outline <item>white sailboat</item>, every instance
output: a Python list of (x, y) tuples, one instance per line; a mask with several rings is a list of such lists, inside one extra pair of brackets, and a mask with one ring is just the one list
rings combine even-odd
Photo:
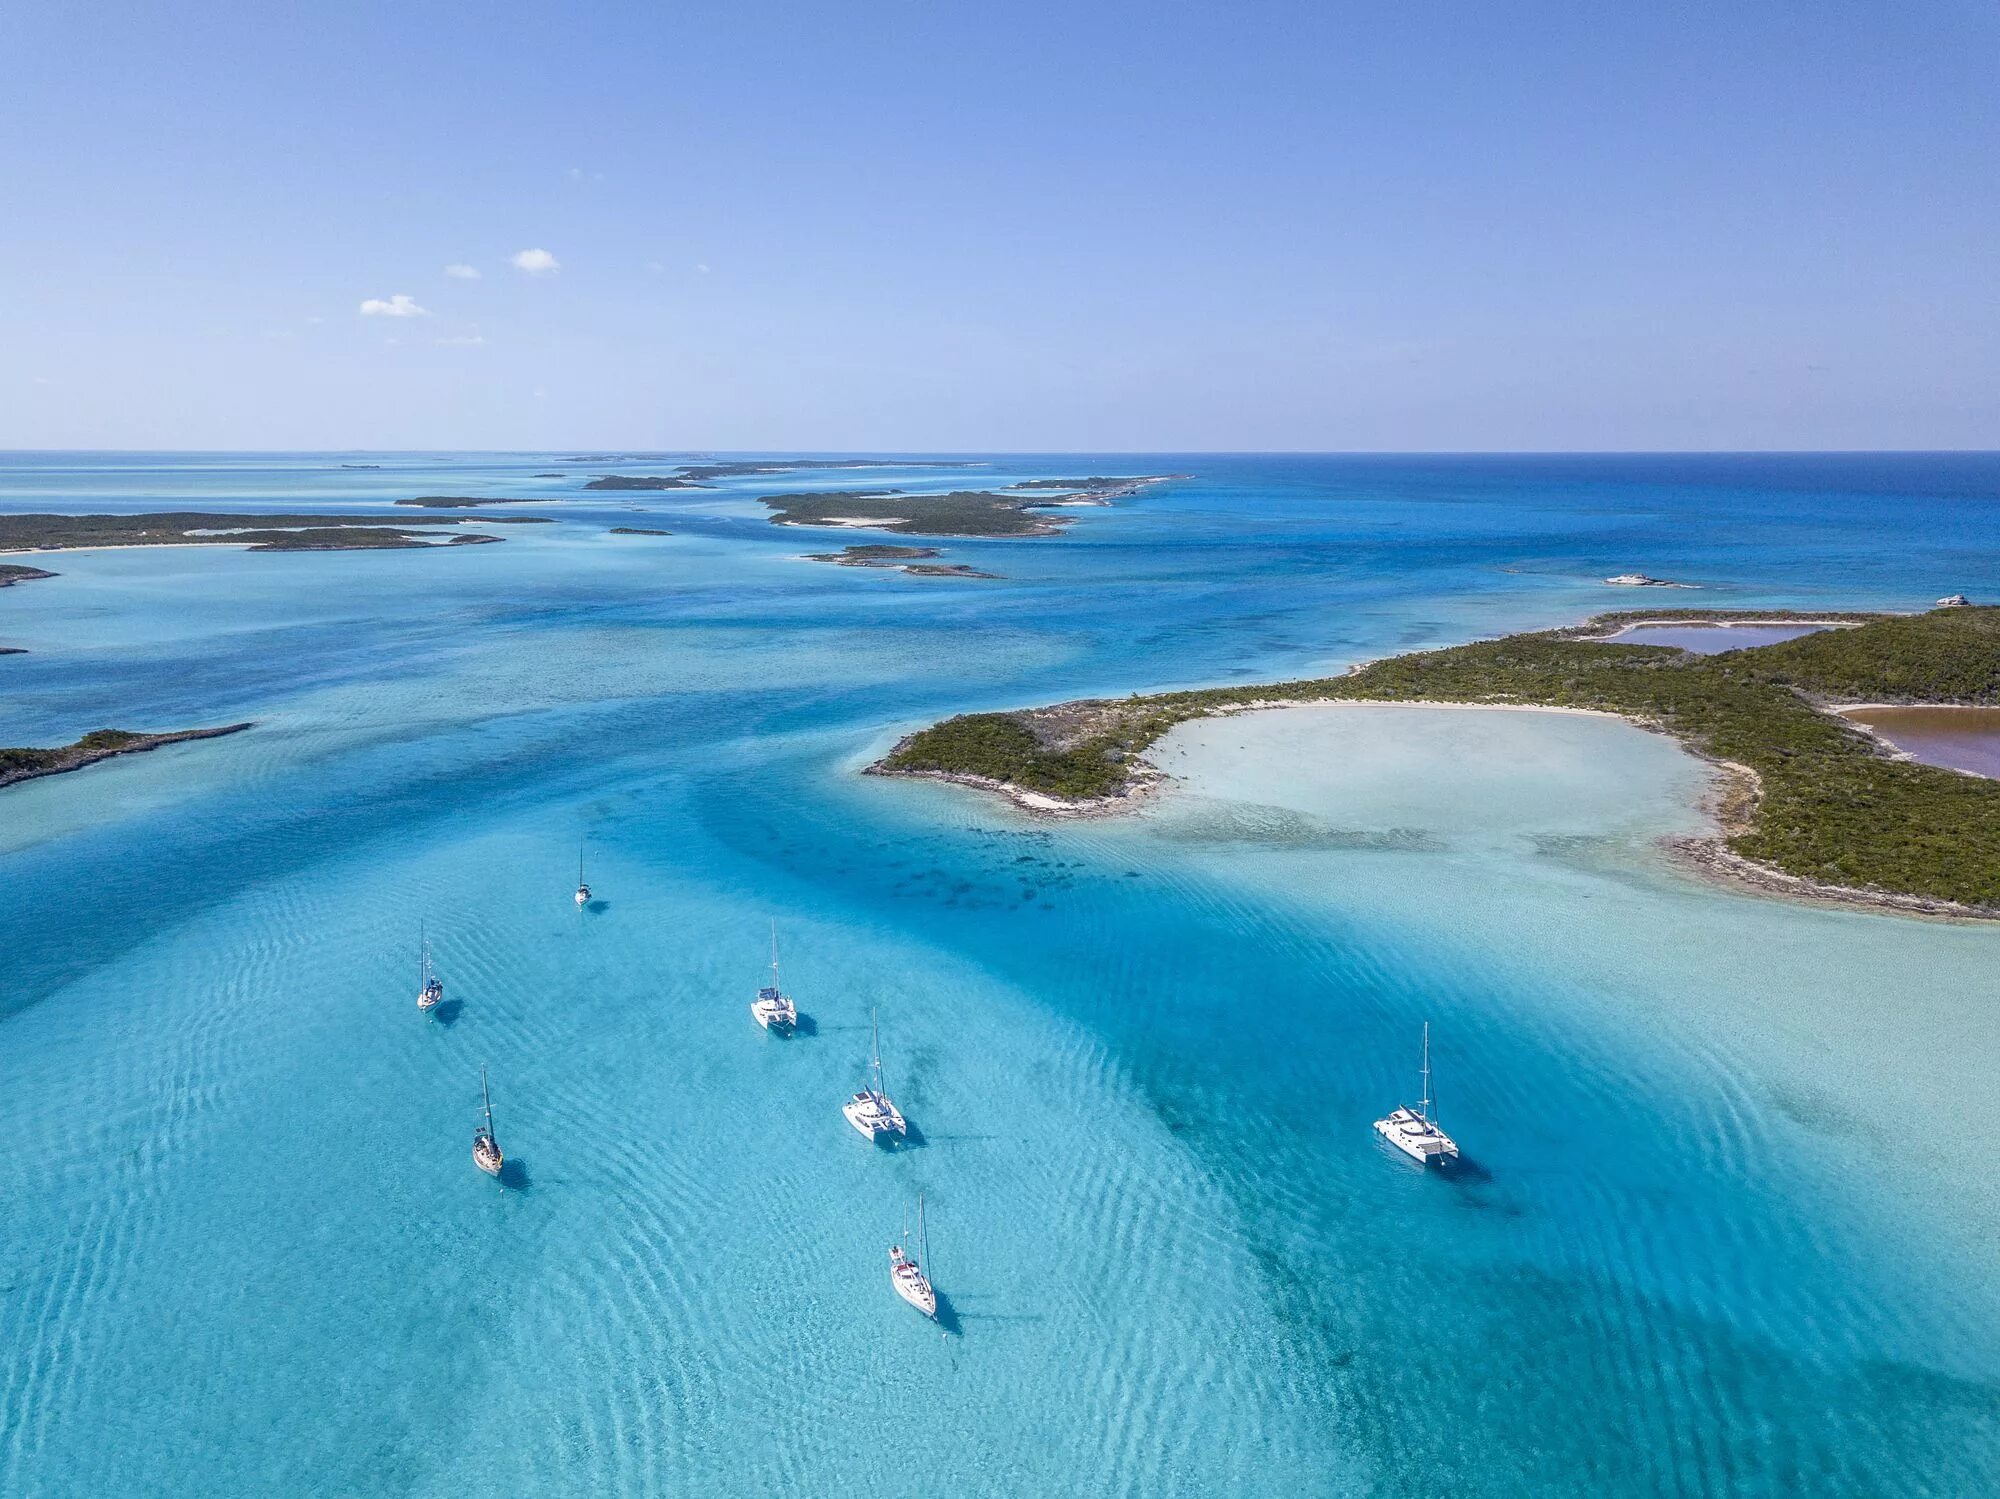
[(444, 996), (443, 985), (433, 972), (430, 945), (420, 926), (420, 985), (416, 1002), (420, 1012), (428, 1013), (434, 1010)]
[(1422, 1100), (1414, 1107), (1399, 1107), (1388, 1116), (1377, 1121), (1374, 1127), (1387, 1141), (1426, 1167), (1458, 1159), (1460, 1152), (1455, 1142), (1440, 1129), (1433, 1116), (1433, 1101), (1431, 1097), (1431, 1072), (1428, 1056), (1428, 1022), (1423, 1027)]
[(879, 1053), (879, 1033), (875, 1012), (871, 1007), (871, 1069), (874, 1086), (855, 1093), (843, 1107), (843, 1113), (854, 1128), (873, 1142), (884, 1136), (901, 1137), (906, 1133), (906, 1122), (884, 1091), (882, 1062)]
[(927, 1317), (935, 1319), (937, 1314), (936, 1294), (922, 1265), (929, 1260), (928, 1253), (923, 1196), (920, 1192), (918, 1206), (918, 1224), (914, 1255), (906, 1251), (902, 1244), (892, 1244), (888, 1251), (892, 1285), (897, 1294)]
[(774, 918), (771, 925), (771, 983), (760, 990), (750, 1005), (750, 1010), (757, 1023), (767, 1030), (782, 1036), (790, 1036), (798, 1022), (795, 1003), (781, 991), (775, 922)]
[(478, 1169), (496, 1178), (500, 1175), (505, 1159), (494, 1135), (486, 1068), (481, 1067), (483, 1122), (475, 1131), (472, 1150), (473, 1160)]
[(579, 845), (579, 880), (574, 896), (574, 902), (579, 909), (585, 907), (592, 898), (592, 892), (584, 877), (584, 856), (583, 845)]

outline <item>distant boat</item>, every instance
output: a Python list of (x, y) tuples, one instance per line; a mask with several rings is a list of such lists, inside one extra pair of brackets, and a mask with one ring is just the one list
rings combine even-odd
[(923, 1266), (928, 1260), (927, 1237), (925, 1228), (924, 1199), (920, 1192), (918, 1206), (918, 1223), (915, 1255), (908, 1253), (902, 1244), (892, 1244), (888, 1251), (892, 1285), (898, 1296), (930, 1318), (935, 1319), (937, 1312), (936, 1295)]
[(857, 1130), (873, 1142), (883, 1136), (902, 1137), (906, 1132), (906, 1121), (884, 1092), (883, 1072), (879, 1051), (879, 1035), (875, 1011), (871, 1008), (871, 1067), (873, 1086), (856, 1093), (843, 1107), (843, 1114)]
[(1439, 1128), (1433, 1116), (1433, 1101), (1431, 1097), (1431, 1072), (1428, 1056), (1428, 1022), (1423, 1027), (1422, 1100), (1414, 1107), (1399, 1107), (1388, 1116), (1377, 1121), (1374, 1127), (1385, 1139), (1424, 1166), (1458, 1160), (1459, 1149), (1453, 1140)]
[(579, 848), (579, 880), (574, 897), (575, 904), (580, 908), (586, 906), (592, 898), (591, 889), (584, 879), (584, 858), (582, 844)]
[(483, 1065), (481, 1071), (483, 1112), (483, 1124), (474, 1131), (472, 1154), (475, 1165), (488, 1175), (499, 1177), (504, 1161), (504, 1156), (494, 1135), (486, 1069)]
[(442, 983), (433, 973), (430, 945), (420, 926), (420, 986), (416, 1002), (420, 1011), (427, 1013), (435, 1009), (443, 997), (444, 991)]
[(1937, 599), (1935, 607), (1944, 608), (1950, 608), (1969, 607), (1971, 602), (1967, 596), (1961, 593), (1957, 593)]
[(760, 990), (750, 1005), (750, 1011), (759, 1025), (781, 1036), (790, 1036), (797, 1023), (796, 1004), (781, 990), (774, 918), (771, 925), (771, 983)]

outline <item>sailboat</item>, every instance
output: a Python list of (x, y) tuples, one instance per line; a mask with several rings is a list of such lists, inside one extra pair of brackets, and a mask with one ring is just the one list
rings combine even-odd
[(574, 896), (575, 903), (579, 909), (585, 907), (592, 898), (591, 889), (584, 879), (584, 860), (583, 845), (579, 845), (579, 881)]
[(483, 1065), (481, 1071), (483, 1112), (483, 1124), (474, 1131), (472, 1154), (475, 1165), (488, 1175), (499, 1177), (504, 1161), (504, 1156), (494, 1135), (486, 1069)]
[(773, 918), (771, 926), (771, 983), (760, 990), (750, 1005), (750, 1011), (759, 1025), (772, 1032), (782, 1036), (789, 1036), (797, 1024), (797, 1013), (795, 1003), (781, 991), (775, 922)]
[(432, 970), (431, 951), (427, 936), (423, 934), (420, 925), (420, 986), (416, 1002), (420, 1011), (427, 1013), (433, 1011), (442, 999), (444, 992), (443, 986)]
[(1423, 1026), (1422, 1099), (1415, 1107), (1399, 1107), (1385, 1118), (1376, 1121), (1374, 1128), (1385, 1139), (1424, 1166), (1458, 1160), (1459, 1146), (1436, 1124), (1431, 1093), (1431, 1071), (1428, 1055), (1428, 1022)]
[(938, 1310), (935, 1292), (922, 1266), (928, 1258), (923, 1196), (920, 1192), (918, 1206), (918, 1223), (915, 1255), (906, 1252), (902, 1244), (892, 1244), (888, 1251), (892, 1286), (900, 1297), (928, 1317), (935, 1319)]
[(873, 1086), (856, 1093), (843, 1107), (843, 1113), (855, 1128), (873, 1142), (883, 1136), (900, 1137), (906, 1133), (906, 1121), (884, 1092), (882, 1064), (879, 1053), (879, 1033), (875, 1012), (871, 1007), (871, 1067)]

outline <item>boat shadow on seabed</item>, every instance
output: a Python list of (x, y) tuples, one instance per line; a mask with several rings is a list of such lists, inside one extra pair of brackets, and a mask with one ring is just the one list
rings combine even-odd
[(430, 1017), (433, 1023), (448, 1028), (456, 1023), (464, 1008), (464, 1001), (455, 999), (440, 1000), (430, 1013)]
[(527, 1191), (531, 1185), (531, 1177), (523, 1161), (517, 1157), (510, 1156), (503, 1161), (497, 1179), (502, 1186), (512, 1191)]

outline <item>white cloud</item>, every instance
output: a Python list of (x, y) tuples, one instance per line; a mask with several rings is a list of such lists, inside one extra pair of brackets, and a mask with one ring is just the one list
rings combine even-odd
[(697, 273), (703, 274), (707, 274), (711, 271), (709, 265), (705, 263), (699, 263), (694, 268)]
[(49, 378), (42, 376), (36, 376), (32, 378), (31, 383), (38, 386), (46, 386), (50, 384)]
[(535, 275), (552, 274), (560, 269), (558, 260), (551, 252), (540, 248), (522, 250), (511, 257), (511, 264), (521, 271)]
[(428, 316), (428, 311), (407, 294), (393, 294), (389, 299), (369, 298), (360, 304), (359, 310), (362, 315), (402, 318)]
[(465, 280), (476, 280), (481, 279), (481, 272), (474, 266), (462, 263), (448, 264), (444, 269), (444, 274), (450, 278)]
[(482, 335), (476, 333), (468, 335), (448, 336), (436, 338), (435, 343), (440, 346), (453, 347), (464, 347), (481, 346), (486, 342)]
[(649, 273), (656, 274), (661, 274), (665, 272), (665, 267), (663, 263), (656, 260), (645, 262), (645, 268)]

